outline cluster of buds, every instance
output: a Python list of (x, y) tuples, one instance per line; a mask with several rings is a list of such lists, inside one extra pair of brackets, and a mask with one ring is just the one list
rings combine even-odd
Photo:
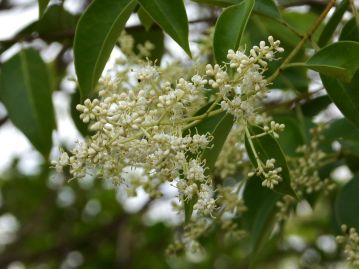
[(266, 125), (265, 124), (264, 128), (263, 128), (266, 133), (271, 134), (276, 138), (279, 138), (279, 133), (284, 131), (285, 127), (285, 125), (284, 124), (280, 124), (273, 121), (271, 121), (269, 125), (270, 126)]
[(292, 180), (292, 186), (296, 193), (300, 196), (304, 194), (310, 194), (310, 193), (323, 191), (328, 192), (333, 189), (335, 185), (327, 179), (321, 179), (319, 175), (318, 168), (322, 162), (326, 155), (323, 151), (319, 149), (319, 143), (322, 138), (321, 136), (321, 132), (325, 126), (319, 125), (317, 127), (312, 129), (311, 132), (313, 136), (311, 142), (307, 145), (303, 145), (297, 148), (297, 152), (301, 156), (294, 158), (290, 163), (289, 161)]
[(267, 159), (264, 165), (260, 160), (256, 160), (258, 161), (258, 167), (254, 170), (256, 171), (248, 173), (249, 178), (250, 177), (255, 175), (259, 176), (263, 178), (262, 185), (263, 186), (269, 188), (269, 189), (273, 189), (275, 185), (279, 184), (279, 182), (283, 180), (280, 174), (282, 172), (282, 168), (280, 167), (275, 167), (275, 159)]
[(344, 245), (344, 253), (349, 264), (353, 265), (354, 266), (359, 266), (359, 237), (358, 233), (355, 228), (351, 228), (349, 229), (347, 225), (342, 225), (341, 228), (344, 235), (337, 236), (336, 239), (337, 242)]

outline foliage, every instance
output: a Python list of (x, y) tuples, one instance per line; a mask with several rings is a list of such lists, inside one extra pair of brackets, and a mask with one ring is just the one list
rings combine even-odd
[[(359, 169), (359, 93), (359, 14), (353, 0), (334, 1), (214, 0), (101, 0), (83, 1), (78, 15), (68, 12), (64, 0), (59, 4), (38, 0), (39, 19), (26, 26), (11, 39), (0, 41), (0, 100), (7, 111), (0, 123), (4, 129), (10, 120), (27, 138), (42, 158), (38, 171), (30, 176), (21, 172), (16, 158), (0, 179), (0, 219), (12, 223), (11, 231), (0, 244), (0, 267), (4, 268), (20, 261), (30, 268), (192, 268), (285, 268), (291, 262), (298, 268), (341, 268), (345, 263), (353, 268), (359, 265), (358, 173)], [(54, 148), (53, 131), (57, 128), (52, 97), (54, 92), (68, 95), (69, 114), (82, 136), (74, 147), (62, 140), (60, 152)], [(143, 197), (146, 201), (134, 214), (126, 206), (133, 196)], [(173, 204), (167, 212), (167, 221), (154, 218), (159, 203)], [(43, 52), (54, 44), (62, 47), (51, 61), (45, 60)], [(337, 170), (345, 168), (351, 180), (339, 181)], [(11, 10), (22, 4), (2, 1), (0, 8)], [(74, 92), (70, 94), (65, 82), (72, 78)], [(170, 39), (182, 49), (170, 48)], [(138, 24), (129, 25), (130, 18), (137, 18)], [(341, 113), (333, 116), (333, 107), (337, 107)], [(69, 67), (74, 63), (75, 73)], [(295, 237), (301, 244), (293, 243)]]

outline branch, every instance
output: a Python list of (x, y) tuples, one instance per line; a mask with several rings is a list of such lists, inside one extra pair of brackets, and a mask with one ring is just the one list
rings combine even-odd
[(337, 0), (330, 0), (329, 2), (323, 11), (314, 23), (310, 28), (304, 35), (297, 45), (293, 50), (281, 64), (275, 71), (267, 80), (269, 83), (274, 81), (280, 74), (283, 70), (284, 67), (294, 58), (304, 45), (306, 41), (310, 39), (314, 32), (317, 30), (321, 23), (323, 21), (330, 10), (335, 4)]

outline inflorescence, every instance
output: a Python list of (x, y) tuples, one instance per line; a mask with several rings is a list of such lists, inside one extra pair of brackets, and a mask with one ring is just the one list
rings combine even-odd
[[(278, 138), (278, 133), (284, 129), (284, 125), (272, 121), (264, 120), (265, 116), (259, 112), (260, 105), (267, 92), (267, 82), (263, 76), (269, 61), (275, 60), (276, 54), (284, 51), (279, 42), (270, 36), (267, 43), (263, 41), (249, 50), (249, 56), (242, 50), (229, 50), (227, 57), (229, 62), (224, 65), (203, 65), (188, 71), (182, 70), (182, 77), (178, 77), (178, 68), (162, 68), (149, 61), (143, 61), (133, 53), (134, 41), (125, 33), (120, 40), (124, 53), (132, 57), (127, 66), (125, 58), (118, 61), (124, 66), (113, 76), (106, 77), (100, 80), (97, 98), (87, 99), (76, 107), (81, 114), (80, 119), (89, 126), (92, 135), (84, 141), (78, 142), (69, 153), (63, 151), (59, 159), (53, 163), (58, 172), (67, 166), (73, 178), (81, 178), (93, 173), (96, 177), (110, 179), (116, 184), (125, 184), (128, 195), (135, 195), (140, 187), (152, 197), (158, 197), (162, 195), (159, 187), (164, 183), (169, 182), (178, 189), (179, 208), (183, 208), (186, 203), (193, 202), (193, 213), (190, 223), (186, 226), (184, 236), (169, 249), (176, 250), (182, 246), (192, 249), (199, 249), (197, 239), (215, 220), (233, 234), (243, 235), (233, 220), (246, 209), (238, 190), (234, 191), (232, 187), (225, 188), (216, 186), (201, 153), (212, 146), (212, 133), (198, 133), (196, 125), (209, 117), (225, 112), (234, 116), (234, 126), (215, 165), (215, 173), (224, 176), (232, 174), (237, 170), (238, 164), (245, 163), (244, 134), (249, 124), (262, 125), (264, 132)], [(281, 181), (281, 167), (276, 167), (274, 159), (269, 159), (264, 163), (260, 163), (255, 173), (263, 176), (263, 186), (272, 188)], [(154, 47), (146, 43), (140, 47), (142, 56), (147, 56)], [(235, 155), (234, 161), (240, 161), (235, 165), (227, 164), (224, 159)], [(200, 107), (212, 103), (202, 115), (197, 113)], [(137, 169), (141, 171), (134, 176), (123, 176)], [(236, 146), (229, 145), (233, 140), (238, 139)]]

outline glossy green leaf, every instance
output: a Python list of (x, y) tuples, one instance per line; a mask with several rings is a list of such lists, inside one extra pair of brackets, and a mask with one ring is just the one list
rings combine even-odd
[(254, 258), (268, 238), (274, 226), (275, 214), (278, 210), (276, 204), (281, 198), (283, 195), (280, 193), (274, 192), (266, 188), (261, 185), (262, 180), (258, 177), (254, 176), (254, 177), (249, 178), (244, 189), (243, 195), (243, 199), (247, 209), (244, 213), (242, 218), (246, 229), (249, 233), (250, 247), (252, 255)]
[(44, 13), (50, 1), (51, 0), (38, 0), (39, 18), (40, 17), (44, 14)]
[(138, 1), (142, 7), (159, 26), (177, 42), (191, 58), (191, 53), (189, 45), (188, 34), (188, 21), (186, 11), (183, 0), (170, 0), (172, 1), (164, 0), (138, 0)]
[(341, 20), (343, 16), (349, 5), (349, 1), (347, 0), (343, 0), (336, 8), (334, 13), (332, 15), (329, 20), (326, 24), (319, 38), (318, 43), (319, 46), (323, 46), (326, 45), (333, 35)]
[(146, 30), (149, 30), (153, 24), (154, 22), (149, 14), (141, 7), (140, 7), (137, 12), (137, 13), (142, 25), (143, 25)]
[(32, 49), (22, 50), (2, 65), (0, 76), (0, 97), (7, 110), (9, 118), (13, 122), (15, 126), (21, 130), (39, 152), (41, 152), (46, 159), (52, 147), (52, 131), (55, 127), (55, 122), (54, 113), (51, 96), (52, 91), (50, 82), (49, 73), (46, 65), (41, 58), (38, 52)]
[[(283, 168), (281, 174), (282, 181), (272, 189), (275, 191), (284, 194), (288, 194), (292, 196), (296, 197), (295, 193), (291, 187), (290, 182), (291, 181), (289, 172), (286, 160), (281, 148), (278, 142), (269, 134), (256, 138), (251, 138), (255, 149), (258, 156), (260, 160), (264, 163), (268, 160), (272, 158), (276, 160), (275, 166)], [(253, 165), (257, 168), (257, 162), (247, 137), (246, 135), (245, 143), (246, 149), (249, 157)], [(251, 136), (252, 136), (264, 133), (263, 129), (259, 127), (253, 126), (250, 130)]]
[(354, 17), (348, 21), (344, 26), (340, 34), (339, 40), (350, 40), (354, 41), (359, 42), (359, 28), (355, 17)]
[(324, 75), (332, 77), (349, 83), (359, 67), (359, 43), (351, 41), (341, 41), (329, 45), (320, 50), (309, 59), (306, 64), (309, 68), (314, 70)]
[(335, 214), (339, 225), (340, 224), (345, 224), (349, 227), (353, 227), (359, 230), (359, 194), (358, 196), (359, 190), (359, 176), (357, 173), (342, 189), (339, 194), (336, 201), (335, 210)]
[(74, 52), (75, 67), (81, 93), (82, 99), (90, 95), (93, 91), (116, 42), (122, 31), (128, 19), (136, 5), (136, 1), (120, 0), (94, 0), (89, 6), (80, 19), (75, 33)]
[(254, 6), (254, 0), (246, 0), (241, 3), (236, 5), (231, 6), (223, 10), (222, 14), (219, 17), (215, 26), (214, 38), (213, 43), (214, 53), (217, 63), (222, 64), (227, 61), (227, 53), (230, 48), (234, 50), (238, 49), (242, 36)]
[(352, 122), (355, 126), (359, 128), (359, 116), (358, 118), (359, 112), (359, 70), (358, 70), (350, 83), (346, 83), (338, 80), (332, 77), (321, 75), (321, 79), (324, 86), (328, 94), (338, 108), (348, 120)]

